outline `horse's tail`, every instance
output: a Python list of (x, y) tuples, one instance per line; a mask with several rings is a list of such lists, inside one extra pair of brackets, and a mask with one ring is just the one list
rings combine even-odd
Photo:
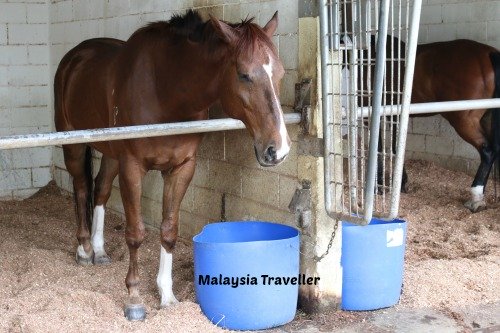
[[(500, 176), (500, 162), (498, 162), (500, 159), (500, 108), (491, 109), (492, 113), (491, 121), (492, 121), (491, 127), (492, 131), (492, 146), (496, 162), (496, 166)], [(494, 70), (495, 84), (493, 98), (500, 98), (500, 51), (490, 53), (490, 58)]]

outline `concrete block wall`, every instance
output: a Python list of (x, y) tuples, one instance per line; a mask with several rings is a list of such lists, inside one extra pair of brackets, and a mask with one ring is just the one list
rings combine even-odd
[[(294, 223), (294, 216), (288, 212), (287, 207), (298, 184), (296, 143), (292, 145), (292, 151), (286, 162), (275, 168), (261, 168), (256, 161), (252, 141), (245, 130), (207, 134), (199, 150), (195, 175), (182, 204), (180, 232), (186, 238), (196, 233), (207, 223), (220, 220), (253, 219), (271, 220), (283, 223)], [(199, 0), (167, 1), (163, 0), (141, 1), (125, 1), (65, 0), (52, 2), (50, 10), (51, 23), (50, 28), (52, 77), (62, 56), (73, 46), (85, 39), (101, 36), (125, 39), (138, 28), (152, 21), (167, 20), (175, 13), (181, 13), (190, 8), (198, 9), (206, 17), (209, 13), (221, 19), (236, 22), (248, 16), (255, 16), (257, 22), (262, 25), (268, 21), (275, 11), (279, 10), (280, 22), (274, 41), (279, 50), (286, 72), (281, 89), (281, 101), (286, 112), (290, 111), (294, 101), (294, 85), (298, 80), (297, 68), (298, 64), (298, 2), (286, 0), (259, 1)], [(161, 207), (163, 184), (160, 172), (149, 172), (144, 181), (142, 208), (146, 223), (157, 227), (161, 222)], [(64, 166), (62, 148), (56, 147), (54, 154), (54, 178), (61, 188), (71, 191), (71, 180)], [(118, 212), (124, 213), (116, 181), (108, 207)], [(297, 125), (289, 128), (290, 138), (296, 142), (298, 131)], [(223, 116), (220, 111), (212, 110), (213, 117)]]
[[(44, 0), (16, 1), (0, 0), (0, 136), (7, 135), (48, 132), (52, 129), (49, 76), (48, 15), (49, 4)], [(43, 147), (0, 151), (0, 199), (23, 198), (32, 194), (51, 180), (52, 148)]]
[[(424, 0), (422, 11), (419, 38), (419, 43), (427, 43), (459, 39), (470, 39), (496, 47), (500, 49), (500, 1), (484, 0), (471, 1), (463, 0)], [(407, 145), (407, 158), (414, 158), (430, 160), (449, 168), (466, 172), (474, 175), (479, 164), (479, 155), (473, 147), (461, 139), (445, 119), (438, 115), (427, 118), (415, 118), (410, 121)]]

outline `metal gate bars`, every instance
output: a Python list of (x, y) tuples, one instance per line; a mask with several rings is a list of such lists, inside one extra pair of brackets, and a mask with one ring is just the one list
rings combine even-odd
[(323, 118), (323, 133), (325, 144), (324, 161), (325, 207), (330, 217), (359, 224), (368, 224), (373, 217), (392, 219), (398, 215), (398, 211), (410, 101), (421, 5), (420, 0), (320, 0), (321, 83)]

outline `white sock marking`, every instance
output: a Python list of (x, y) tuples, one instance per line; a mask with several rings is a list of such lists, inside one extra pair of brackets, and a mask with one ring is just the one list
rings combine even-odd
[(276, 157), (279, 161), (281, 159), (289, 153), (290, 149), (287, 138), (287, 131), (284, 120), (281, 105), (277, 97), (274, 87), (272, 79), (272, 75), (273, 63), (272, 57), (268, 55), (269, 59), (269, 63), (263, 65), (263, 67), (268, 76), (269, 79), (274, 100), (279, 110), (279, 120), (280, 126), (279, 130), (281, 139), (281, 145), (276, 153)]
[(97, 256), (101, 255), (105, 255), (104, 246), (104, 235), (103, 237), (104, 221), (105, 211), (103, 205), (99, 205), (94, 208), (94, 213), (91, 230), (91, 242), (94, 252)]
[(479, 185), (477, 186), (471, 187), (471, 192), (472, 202), (484, 201), (484, 186)]
[(163, 246), (161, 246), (160, 259), (159, 270), (157, 278), (157, 284), (161, 298), (161, 308), (178, 302), (173, 292), (172, 288), (173, 284), (172, 275), (172, 254), (166, 251)]
[(85, 259), (89, 259), (90, 257), (85, 251), (82, 245), (79, 245), (77, 248), (77, 253), (79, 257)]

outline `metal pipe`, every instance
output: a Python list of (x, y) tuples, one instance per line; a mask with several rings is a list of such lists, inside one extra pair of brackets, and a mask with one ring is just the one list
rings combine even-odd
[(379, 29), (376, 48), (376, 58), (374, 84), (374, 89), (371, 119), (370, 134), (368, 162), (365, 179), (366, 183), (365, 189), (364, 208), (364, 224), (368, 224), (371, 220), (373, 214), (374, 200), (374, 195), (378, 153), (378, 146), (380, 126), (380, 115), (382, 106), (383, 88), (383, 82), (385, 74), (386, 53), (386, 48), (390, 0), (382, 0), (379, 15)]
[(399, 210), (402, 176), (404, 165), (405, 147), (406, 143), (409, 118), (410, 105), (416, 55), (421, 9), (422, 0), (414, 0), (412, 11), (412, 15), (409, 33), (409, 42), (406, 60), (406, 68), (404, 80), (402, 105), (401, 112), (396, 154), (392, 188), (391, 202), (389, 218), (393, 219), (397, 217)]
[[(127, 139), (177, 135), (240, 129), (245, 128), (245, 126), (241, 121), (228, 118), (223, 119), (218, 119), (184, 122), (144, 125), (108, 128), (47, 133), (8, 136), (0, 137), (0, 149), (8, 149), (32, 147), (47, 146), (62, 144), (70, 144)], [(301, 122), (301, 113), (286, 113), (284, 119), (286, 124), (297, 124)]]
[[(418, 114), (428, 114), (446, 112), (469, 110), (499, 108), (500, 106), (500, 98), (494, 98), (490, 99), (463, 100), (457, 101), (437, 102), (419, 103), (414, 103), (409, 105), (409, 115)], [(398, 109), (398, 105), (394, 105), (390, 106), (383, 106), (381, 116), (386, 116), (397, 115), (401, 113)], [(366, 118), (371, 116), (370, 107), (358, 108), (358, 118), (362, 117)]]

